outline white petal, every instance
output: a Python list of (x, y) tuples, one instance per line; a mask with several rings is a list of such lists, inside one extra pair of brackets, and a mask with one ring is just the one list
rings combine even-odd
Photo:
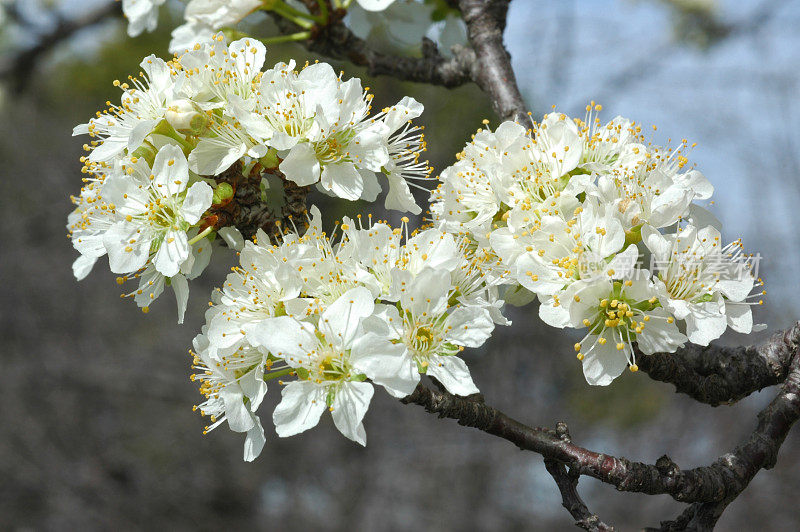
[(166, 197), (172, 196), (180, 193), (187, 187), (189, 177), (187, 160), (180, 147), (173, 145), (165, 145), (160, 149), (155, 158), (152, 170), (155, 177), (152, 183), (156, 190)]
[(231, 430), (235, 432), (248, 432), (255, 424), (254, 417), (249, 409), (244, 403), (244, 397), (242, 393), (235, 384), (224, 387), (224, 388), (218, 392), (225, 405), (225, 409), (226, 419)]
[(360, 199), (370, 202), (373, 202), (382, 191), (380, 184), (374, 172), (367, 170), (359, 170), (359, 174), (361, 175), (363, 182), (363, 190)]
[(654, 318), (646, 323), (643, 332), (637, 335), (637, 343), (642, 352), (647, 355), (659, 352), (664, 352), (669, 353), (674, 352), (686, 342), (688, 338), (678, 330), (676, 322), (670, 323), (663, 317), (669, 316), (664, 310), (656, 309), (649, 314)]
[(649, 225), (646, 224), (641, 227), (641, 233), (642, 239), (645, 245), (653, 254), (658, 261), (665, 261), (669, 260), (672, 247), (672, 243), (668, 240), (655, 229)]
[(266, 441), (263, 428), (259, 418), (254, 416), (255, 425), (247, 432), (247, 434), (245, 442), (243, 460), (250, 462), (259, 456), (262, 451)]
[(570, 324), (570, 312), (562, 305), (554, 306), (555, 299), (551, 297), (542, 301), (539, 308), (539, 313), (540, 319), (552, 327), (563, 328)]
[(376, 384), (383, 386), (392, 396), (400, 398), (412, 394), (420, 378), (415, 364), (405, 345), (399, 343), (393, 344), (386, 339), (375, 334), (365, 334), (356, 341), (351, 354), (351, 362), (356, 369), (362, 372)]
[(282, 391), (282, 399), (273, 412), (273, 420), (277, 434), (281, 437), (288, 437), (305, 431), (317, 425), (322, 414), (326, 407), (326, 389), (308, 381), (296, 381), (288, 384)]
[(746, 303), (738, 303), (726, 301), (725, 305), (725, 309), (728, 325), (735, 331), (740, 333), (749, 334), (754, 329), (751, 306)]
[(391, 172), (387, 177), (389, 182), (389, 190), (385, 199), (385, 208), (397, 210), (403, 212), (410, 212), (416, 215), (420, 214), (422, 211), (421, 207), (417, 204), (408, 184), (403, 177)]
[(396, 0), (357, 0), (357, 1), (361, 7), (368, 11), (380, 11), (384, 10)]
[(688, 339), (693, 343), (704, 346), (717, 339), (723, 334), (727, 326), (726, 316), (719, 309), (719, 305), (712, 302), (690, 306), (690, 313), (686, 318), (686, 331)]
[(213, 199), (213, 189), (205, 182), (201, 181), (193, 184), (187, 192), (181, 211), (184, 220), (188, 223), (192, 225), (198, 222), (207, 209), (211, 206)]
[(134, 299), (137, 304), (140, 308), (148, 307), (163, 293), (166, 283), (166, 278), (154, 268), (151, 263), (140, 276), (139, 283)]
[(338, 197), (354, 201), (360, 198), (364, 189), (363, 178), (356, 168), (353, 163), (342, 162), (342, 163), (326, 164), (322, 170), (320, 184), (326, 190), (332, 193)]
[(108, 253), (110, 269), (114, 273), (128, 273), (137, 271), (144, 266), (149, 257), (150, 239), (139, 232), (139, 227), (134, 224), (125, 222), (118, 222), (110, 227), (103, 237), (103, 243)]
[(445, 325), (448, 329), (446, 335), (447, 339), (458, 345), (462, 345), (468, 347), (480, 347), (491, 335), (494, 328), (494, 323), (487, 309), (475, 307), (459, 307), (446, 318)]
[(463, 360), (455, 356), (434, 356), (430, 358), (427, 370), (427, 374), (435, 378), (445, 386), (448, 391), (454, 394), (464, 396), (479, 393), (478, 389), (473, 382), (466, 364)]
[(183, 323), (185, 313), (188, 303), (188, 293), (189, 295), (188, 283), (185, 276), (178, 274), (171, 278), (171, 285), (175, 294), (177, 306), (178, 320), (179, 325)]
[(167, 277), (171, 277), (177, 274), (180, 270), (180, 265), (189, 257), (189, 249), (188, 240), (184, 231), (176, 230), (171, 230), (166, 233), (160, 247), (156, 253), (153, 262), (156, 269)]
[(424, 106), (412, 97), (405, 96), (396, 104), (388, 109), (383, 120), (388, 127), (389, 133), (393, 133), (411, 120), (420, 116), (424, 110)]
[(91, 271), (98, 258), (85, 255), (81, 255), (73, 262), (72, 271), (77, 281), (83, 280)]
[(366, 445), (366, 436), (362, 425), (362, 421), (367, 411), (374, 392), (373, 386), (366, 382), (347, 382), (337, 391), (332, 405), (333, 409), (331, 413), (334, 423), (341, 433), (350, 439), (362, 445)]
[(605, 345), (597, 343), (593, 349), (586, 353), (582, 362), (584, 375), (587, 382), (591, 385), (596, 385), (605, 386), (609, 384), (624, 371), (628, 364), (628, 360), (624, 350), (617, 350), (614, 341), (609, 338)]
[(318, 182), (320, 177), (320, 164), (312, 147), (308, 143), (304, 142), (292, 147), (287, 157), (280, 163), (279, 168), (282, 173), (290, 180), (301, 186), (305, 186)]
[(327, 308), (320, 317), (319, 330), (326, 336), (329, 341), (346, 348), (350, 346), (355, 338), (361, 320), (372, 314), (374, 310), (374, 298), (368, 289), (361, 287), (357, 287), (346, 292)]
[(247, 153), (247, 146), (243, 143), (231, 144), (217, 138), (202, 138), (198, 144), (189, 155), (188, 163), (191, 170), (200, 175), (204, 175), (211, 176), (216, 175), (226, 170), (234, 163)]
[(248, 331), (248, 339), (252, 345), (266, 347), (273, 355), (284, 358), (291, 364), (290, 358), (301, 359), (318, 346), (318, 342), (313, 333), (313, 328), (308, 324), (303, 324), (288, 316), (282, 316), (274, 318), (270, 318), (256, 324)]
[(244, 238), (237, 228), (231, 226), (229, 227), (224, 227), (218, 230), (217, 234), (222, 238), (230, 249), (237, 251), (241, 251), (244, 247)]

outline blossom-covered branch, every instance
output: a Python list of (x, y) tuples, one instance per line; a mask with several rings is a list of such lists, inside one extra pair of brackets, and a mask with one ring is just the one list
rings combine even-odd
[[(457, 48), (448, 60), (427, 40), (421, 58), (397, 58), (376, 53), (343, 24), (347, 2), (303, 1), (306, 11), (280, 0), (192, 0), (186, 7), (184, 24), (173, 32), (174, 60), (145, 57), (140, 75), (115, 84), (123, 91), (121, 100), (74, 130), (92, 138), (84, 147), (84, 185), (69, 218), (69, 235), (80, 256), (72, 267), (79, 280), (106, 254), (119, 283), (138, 278), (138, 288), (128, 294), (144, 311), (170, 285), (176, 294), (180, 322), (187, 306), (188, 282), (205, 270), (214, 244), (238, 251), (238, 263), (213, 295), (203, 328), (193, 341), (192, 366), (204, 400), (196, 408), (211, 419), (205, 433), (223, 424), (245, 436), (244, 459), (256, 459), (267, 440), (258, 410), (268, 390), (279, 384), (281, 400), (271, 416), (278, 437), (288, 437), (313, 428), (327, 411), (343, 436), (365, 446), (367, 437), (363, 420), (376, 389), (541, 454), (576, 524), (591, 531), (612, 529), (590, 511), (577, 492), (578, 477), (588, 475), (625, 491), (666, 495), (694, 505), (668, 527), (710, 526), (760, 469), (772, 466), (782, 441), (800, 414), (800, 324), (757, 347), (728, 349), (709, 345), (729, 328), (746, 334), (757, 329), (751, 308), (764, 302), (757, 257), (745, 253), (741, 240), (724, 244), (718, 221), (699, 203), (710, 199), (715, 188), (689, 161), (690, 143), (662, 147), (646, 137), (640, 124), (622, 117), (600, 121), (601, 106), (591, 101), (583, 119), (552, 111), (535, 123), (527, 112), (502, 38), (510, 0), (451, 0), (463, 15), (472, 49)], [(539, 318), (553, 327), (585, 330), (574, 350), (588, 384), (608, 386), (624, 371), (646, 370), (654, 379), (674, 383), (678, 391), (712, 405), (733, 402), (760, 388), (783, 382), (780, 394), (760, 415), (758, 427), (744, 443), (711, 465), (683, 471), (666, 455), (652, 465), (598, 453), (574, 444), (564, 424), (552, 429), (526, 426), (484, 403), (462, 352), (483, 345), (498, 325), (511, 325), (501, 312), (505, 303), (523, 305), (539, 299)], [(284, 34), (277, 39), (304, 41), (310, 50), (368, 66), (371, 73), (454, 87), (472, 78), (486, 93), (503, 124), (479, 129), (429, 191), (430, 168), (419, 156), (427, 148), (421, 128), (413, 123), (424, 107), (411, 96), (373, 113), (372, 96), (357, 78), (345, 79), (326, 63), (280, 63), (263, 70), (267, 51), (262, 40), (246, 37), (226, 44), (226, 33), (214, 33), (259, 10), (271, 12)], [(386, 190), (384, 207), (421, 215), (411, 188), (431, 192), (428, 223), (414, 230), (405, 216), (398, 227), (366, 215), (337, 222), (326, 232), (319, 209), (305, 204), (312, 184), (322, 193), (348, 200), (374, 201)], [(155, 28), (160, 0), (123, 1), (131, 35)], [(357, 0), (366, 9), (384, 9), (393, 0)], [(435, 380), (440, 392), (425, 387), (422, 376)], [(650, 260), (650, 269), (635, 268), (641, 257)]]

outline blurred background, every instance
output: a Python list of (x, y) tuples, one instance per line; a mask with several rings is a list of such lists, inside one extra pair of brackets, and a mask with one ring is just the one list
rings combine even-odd
[[(69, 269), (76, 255), (65, 235), (70, 194), (79, 192), (83, 138), (71, 138), (71, 129), (120, 95), (110, 81), (138, 72), (141, 58), (153, 52), (166, 57), (170, 30), (180, 22), (181, 2), (167, 0), (157, 31), (131, 40), (113, 2), (98, 0), (0, 0), (0, 376), (0, 403), (5, 413), (0, 430), (0, 530), (213, 530), (573, 530), (572, 523), (539, 456), (377, 394), (365, 421), (370, 444), (365, 449), (340, 436), (327, 417), (312, 431), (286, 440), (269, 433), (264, 453), (254, 464), (241, 461), (243, 437), (222, 428), (203, 437), (204, 420), (191, 409), (201, 398), (192, 382), (188, 346), (202, 323), (207, 296), (235, 259), (220, 252), (204, 277), (193, 282), (186, 325), (176, 326), (174, 304), (166, 294), (146, 317), (129, 301), (119, 301), (119, 288), (103, 262), (79, 285)], [(556, 108), (579, 117), (589, 99), (602, 103), (606, 120), (620, 113), (646, 125), (658, 124), (655, 141), (686, 138), (699, 144), (690, 157), (716, 186), (714, 212), (722, 220), (727, 241), (743, 236), (746, 249), (763, 254), (760, 272), (767, 284), (767, 303), (756, 316), (773, 331), (800, 319), (797, 296), (800, 240), (794, 217), (800, 198), (797, 125), (800, 48), (800, 3), (787, 0), (514, 0), (505, 37), (524, 95), (535, 116)], [(671, 387), (628, 372), (606, 389), (586, 385), (567, 334), (541, 324), (532, 307), (508, 310), (515, 325), (497, 332), (483, 349), (465, 354), (475, 379), (489, 403), (528, 424), (550, 426), (566, 420), (577, 443), (650, 463), (666, 452), (685, 468), (707, 464), (733, 447), (754, 428), (756, 412), (774, 396), (770, 388), (732, 407), (710, 408), (673, 393)], [(473, 85), (449, 90), (380, 79), (364, 79), (376, 95), (378, 109), (409, 93), (424, 103), (430, 160), (438, 171), (448, 165), (484, 117), (498, 124), (484, 95)], [(795, 496), (800, 488), (800, 432), (796, 428), (783, 446), (776, 469), (760, 473), (721, 518), (719, 530), (798, 530), (800, 522)], [(353, 10), (349, 24), (378, 48), (413, 55), (423, 34), (437, 39), (445, 47), (465, 40), (460, 21), (428, 4), (401, 2), (383, 16)], [(623, 494), (584, 476), (579, 487), (591, 510), (624, 531), (676, 517), (684, 507), (666, 496)], [(300, 45), (271, 46), (267, 62), (310, 58)], [(358, 211), (385, 215), (373, 205), (327, 202), (328, 218)], [(256, 35), (275, 34), (267, 18), (253, 17), (240, 26)], [(767, 332), (747, 337), (730, 333), (723, 341), (739, 344), (759, 341)], [(362, 70), (336, 62), (350, 76), (366, 76)], [(268, 418), (277, 396), (273, 392), (262, 407)]]

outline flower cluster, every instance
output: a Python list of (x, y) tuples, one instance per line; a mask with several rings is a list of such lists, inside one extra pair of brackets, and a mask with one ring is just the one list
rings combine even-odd
[(289, 232), (273, 245), (262, 231), (253, 242), (246, 242), (240, 254), (240, 265), (229, 274), (222, 288), (215, 292), (202, 333), (194, 339), (194, 368), (206, 401), (198, 406), (203, 414), (211, 416), (211, 429), (226, 421), (232, 430), (247, 433), (244, 458), (252, 461), (264, 446), (264, 432), (256, 412), (272, 380), (279, 379), (282, 399), (272, 414), (278, 436), (291, 436), (316, 426), (324, 410), (329, 410), (336, 428), (349, 439), (365, 445), (366, 437), (362, 422), (373, 394), (373, 384), (381, 386), (395, 398), (411, 394), (423, 373), (433, 377), (454, 394), (467, 395), (479, 392), (464, 361), (458, 356), (465, 347), (480, 347), (491, 334), (496, 323), (507, 324), (501, 314), (497, 287), (507, 274), (489, 254), (471, 252), (466, 240), (431, 227), (408, 235), (406, 220), (396, 229), (382, 222), (344, 220), (339, 238), (329, 237), (321, 230), (319, 212), (313, 207), (310, 228), (301, 236)]
[[(587, 329), (575, 348), (589, 384), (607, 385), (627, 368), (637, 371), (636, 356), (674, 351), (688, 341), (705, 346), (729, 328), (746, 333), (755, 329), (751, 309), (763, 293), (754, 256), (744, 254), (740, 240), (723, 246), (717, 220), (696, 202), (710, 199), (714, 189), (701, 173), (688, 165), (686, 140), (670, 149), (647, 142), (639, 125), (621, 117), (604, 124), (597, 116), (600, 106), (590, 105), (583, 120), (551, 112), (529, 130), (514, 122), (478, 131), (453, 164), (442, 172), (430, 206), (431, 224), (409, 234), (407, 217), (398, 228), (381, 221), (343, 219), (330, 236), (323, 232), (320, 213), (314, 206), (302, 229), (285, 213), (270, 219), (287, 220), (289, 228), (261, 220), (250, 225), (254, 209), (288, 205), (291, 192), (311, 187), (341, 199), (374, 201), (386, 187), (385, 208), (421, 214), (410, 189), (429, 179), (430, 168), (419, 157), (425, 146), (421, 127), (412, 124), (424, 107), (410, 96), (373, 114), (370, 95), (356, 78), (344, 80), (327, 64), (279, 63), (264, 71), (266, 48), (250, 37), (226, 44), (222, 35), (210, 32), (258, 9), (277, 9), (283, 2), (192, 0), (187, 7), (187, 22), (208, 29), (207, 37), (170, 61), (146, 57), (139, 77), (115, 83), (123, 92), (121, 100), (74, 130), (93, 138), (84, 147), (84, 183), (68, 221), (69, 236), (80, 256), (73, 264), (74, 275), (81, 280), (105, 254), (120, 284), (135, 278), (138, 286), (128, 294), (145, 312), (169, 285), (177, 295), (179, 323), (187, 307), (189, 281), (202, 273), (219, 243), (239, 252), (240, 263), (214, 293), (202, 332), (194, 339), (193, 366), (205, 401), (197, 408), (212, 419), (207, 431), (226, 422), (233, 431), (246, 433), (245, 460), (255, 459), (265, 444), (264, 428), (257, 413), (269, 386), (281, 385), (281, 400), (271, 416), (279, 437), (294, 435), (315, 426), (327, 408), (338, 430), (355, 442), (366, 444), (363, 420), (377, 384), (394, 397), (410, 395), (425, 374), (457, 396), (478, 393), (461, 351), (483, 345), (498, 324), (509, 325), (501, 312), (504, 303), (524, 304), (538, 298), (540, 318), (551, 326)], [(123, 3), (133, 32), (152, 27), (159, 0)], [(262, 205), (243, 203), (260, 192)], [(240, 187), (262, 184), (253, 194)], [(270, 187), (268, 179), (277, 179), (284, 187)], [(649, 259), (649, 270), (636, 266)]]
[[(505, 295), (506, 301), (524, 303), (538, 297), (540, 318), (554, 327), (588, 328), (584, 338), (574, 345), (589, 384), (607, 385), (627, 367), (636, 372), (636, 353), (673, 352), (688, 340), (705, 346), (729, 328), (748, 334), (753, 328), (751, 306), (764, 291), (751, 295), (762, 283), (753, 277), (753, 258), (742, 253), (740, 241), (723, 247), (715, 218), (694, 201), (710, 199), (714, 188), (699, 171), (687, 168), (686, 140), (673, 150), (646, 142), (640, 125), (620, 117), (603, 124), (596, 115), (601, 106), (591, 103), (583, 120), (551, 112), (529, 132), (514, 122), (504, 122), (495, 131), (479, 130), (452, 166), (442, 172), (431, 210), (437, 225), (447, 231), (467, 233), (477, 247), (500, 258), (512, 282)], [(652, 258), (653, 271), (635, 268), (641, 256)]]
[(181, 321), (188, 292), (187, 280), (199, 275), (208, 263), (217, 235), (234, 247), (242, 239), (235, 227), (225, 225), (212, 211), (232, 201), (235, 190), (218, 175), (240, 162), (245, 169), (263, 169), (301, 186), (316, 184), (321, 191), (341, 198), (375, 200), (381, 190), (380, 175), (388, 184), (386, 207), (420, 213), (410, 190), (415, 180), (428, 178), (428, 165), (418, 159), (424, 145), (421, 128), (409, 123), (422, 113), (422, 105), (408, 97), (370, 117), (371, 96), (362, 88), (359, 79), (342, 80), (328, 64), (318, 63), (296, 70), (294, 64), (279, 64), (262, 72), (266, 51), (262, 43), (248, 38), (226, 45), (220, 34), (169, 62), (149, 55), (141, 64), (141, 75), (124, 83), (115, 82), (123, 91), (121, 101), (75, 129), (75, 134), (88, 134), (94, 139), (84, 147), (89, 154), (82, 158), (85, 185), (74, 201), (77, 207), (69, 218), (68, 228), (73, 245), (81, 254), (73, 268), (78, 280), (86, 276), (98, 258), (108, 254), (111, 271), (118, 274), (120, 284), (133, 277), (139, 280), (138, 288), (129, 294), (145, 311), (169, 284), (176, 293)]

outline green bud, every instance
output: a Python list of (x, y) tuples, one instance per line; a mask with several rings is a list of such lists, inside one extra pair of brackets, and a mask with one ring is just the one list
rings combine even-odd
[(220, 204), (232, 198), (234, 194), (233, 187), (229, 183), (223, 182), (224, 183), (219, 183), (213, 192), (212, 199), (212, 204)]
[(270, 148), (266, 155), (259, 160), (259, 162), (264, 168), (268, 169), (272, 169), (278, 167), (279, 163), (279, 158), (277, 152), (274, 148)]
[(624, 247), (626, 248), (631, 244), (636, 244), (642, 240), (641, 229), (643, 224), (639, 224), (631, 229), (625, 231), (625, 240)]
[(162, 119), (156, 126), (151, 133), (164, 136), (172, 139), (178, 142), (182, 148), (184, 152), (188, 154), (194, 147), (186, 138), (177, 131), (174, 128), (167, 119)]

